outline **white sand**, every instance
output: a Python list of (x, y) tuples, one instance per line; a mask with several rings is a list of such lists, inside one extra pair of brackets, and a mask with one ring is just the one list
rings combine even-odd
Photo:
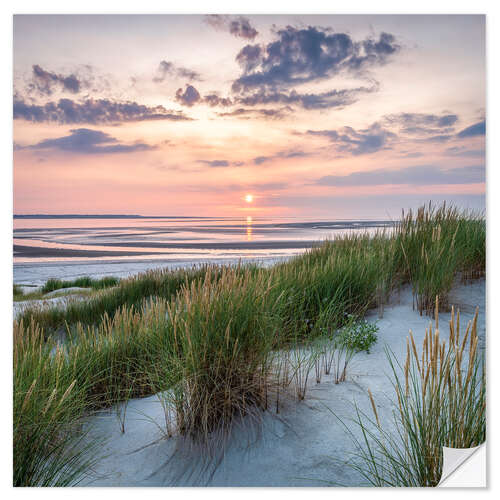
[(74, 294), (78, 295), (79, 294), (84, 295), (93, 289), (89, 287), (68, 287), (66, 288), (62, 288), (54, 290), (45, 294), (44, 299), (56, 297), (62, 295)]
[[(384, 319), (379, 320), (378, 341), (369, 354), (358, 354), (348, 367), (348, 381), (335, 385), (330, 376), (324, 376), (320, 384), (316, 384), (313, 371), (306, 400), (299, 403), (290, 400), (277, 418), (274, 412), (266, 414), (260, 436), (248, 436), (236, 431), (220, 465), (203, 472), (195, 452), (175, 453), (176, 438), (163, 439), (161, 429), (164, 425), (164, 415), (157, 396), (133, 400), (128, 403), (125, 421), (125, 434), (121, 433), (119, 420), (115, 410), (107, 411), (90, 419), (91, 436), (102, 439), (102, 453), (107, 456), (99, 462), (93, 477), (85, 483), (97, 486), (129, 486), (198, 485), (221, 486), (326, 486), (325, 481), (352, 486), (360, 485), (360, 476), (341, 461), (348, 461), (354, 450), (353, 445), (345, 431), (328, 409), (329, 408), (346, 422), (354, 416), (352, 402), (356, 402), (360, 409), (371, 415), (367, 389), (373, 393), (383, 425), (390, 426), (392, 389), (387, 376), (390, 372), (384, 349), (387, 344), (400, 359), (404, 360), (408, 330), (412, 329), (417, 345), (421, 344), (429, 318), (420, 316), (412, 307), (411, 292), (407, 289), (385, 309)], [(456, 286), (452, 294), (452, 303), (460, 307), (463, 325), (472, 318), (475, 306), (480, 306), (478, 332), (484, 347), (485, 327), (485, 281), (481, 280), (469, 285)], [(449, 313), (441, 313), (440, 318), (441, 325), (446, 325), (446, 337)], [(377, 312), (373, 311), (366, 318), (371, 321), (377, 320)], [(349, 427), (358, 434), (356, 426)]]
[(82, 300), (86, 298), (90, 288), (76, 287), (67, 287), (69, 288), (58, 289), (44, 295), (42, 299), (13, 301), (13, 316), (15, 320), (25, 309), (37, 308), (38, 309), (44, 309), (57, 307), (62, 309), (66, 307), (69, 303)]

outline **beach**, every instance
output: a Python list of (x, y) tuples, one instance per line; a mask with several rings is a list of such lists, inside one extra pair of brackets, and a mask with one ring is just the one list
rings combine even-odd
[[(235, 432), (220, 463), (206, 463), (196, 451), (176, 451), (176, 437), (166, 439), (162, 433), (164, 414), (158, 396), (128, 401), (123, 434), (115, 409), (100, 413), (88, 422), (92, 438), (102, 438), (104, 459), (97, 465), (93, 476), (86, 484), (94, 486), (194, 486), (291, 487), (358, 486), (364, 481), (350, 465), (357, 450), (345, 429), (331, 412), (344, 421), (359, 438), (361, 430), (351, 423), (356, 416), (354, 404), (368, 416), (372, 412), (367, 390), (373, 394), (381, 420), (390, 427), (396, 405), (391, 389), (391, 371), (385, 351), (388, 347), (398, 359), (404, 359), (407, 337), (411, 328), (417, 345), (421, 344), (430, 319), (413, 310), (411, 292), (407, 288), (386, 307), (383, 318), (379, 319), (377, 311), (368, 312), (367, 319), (379, 325), (378, 340), (369, 354), (359, 353), (350, 365), (348, 381), (336, 385), (330, 376), (323, 376), (320, 384), (310, 379), (308, 397), (302, 402), (289, 401), (278, 415), (270, 410), (259, 428)], [(483, 348), (485, 339), (485, 281), (481, 280), (469, 285), (458, 285), (452, 290), (451, 301), (461, 312), (464, 326), (472, 319), (475, 307), (479, 306), (479, 321), (478, 330)], [(447, 325), (450, 313), (442, 312), (439, 317), (442, 324)]]
[[(76, 453), (77, 484), (88, 486), (345, 486), (392, 485), (391, 480), (363, 474), (368, 462), (359, 456), (364, 429), (359, 418), (374, 432), (384, 432), (384, 440), (401, 437), (400, 396), (395, 394), (394, 377), (406, 377), (418, 366), (446, 376), (445, 349), (462, 364), (462, 359), (480, 373), (486, 342), (486, 315), (484, 265), (484, 221), (444, 207), (411, 213), (391, 232), (351, 231), (336, 235), (296, 255), (265, 254), (246, 259), (207, 254), (200, 260), (66, 258), (56, 261), (39, 260), (15, 262), (14, 281), (19, 286), (14, 304), (15, 368), (18, 399), (16, 417), (20, 421), (42, 412), (39, 453), (46, 453), (46, 429), (66, 437), (56, 459), (64, 470), (68, 454)], [(472, 436), (466, 443), (482, 443), (485, 421), (474, 399), (485, 393), (479, 377), (464, 390), (459, 376), (457, 392), (465, 401)], [(433, 469), (432, 476), (402, 475), (400, 485), (436, 485), (441, 469)], [(419, 388), (426, 378), (418, 367), (414, 404), (421, 408)], [(42, 375), (40, 385), (24, 372), (23, 362)], [(440, 418), (460, 419), (463, 412), (451, 418), (445, 407), (428, 409), (446, 414)], [(31, 454), (18, 445), (24, 461), (31, 463)], [(409, 371), (409, 357), (414, 351), (416, 365)], [(20, 436), (30, 427), (17, 425)], [(54, 418), (48, 410), (65, 415)], [(427, 418), (431, 430), (436, 426)]]

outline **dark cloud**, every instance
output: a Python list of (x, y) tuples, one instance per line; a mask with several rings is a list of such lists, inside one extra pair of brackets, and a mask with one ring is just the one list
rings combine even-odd
[(245, 73), (247, 73), (255, 69), (260, 63), (262, 59), (263, 55), (263, 50), (260, 45), (247, 45), (236, 55), (236, 60), (240, 65), (243, 69)]
[(192, 120), (181, 112), (168, 110), (162, 106), (147, 106), (130, 101), (122, 102), (105, 99), (88, 99), (77, 102), (70, 99), (61, 99), (56, 102), (49, 102), (43, 105), (29, 104), (19, 97), (14, 99), (13, 115), (14, 119), (22, 119), (34, 122), (57, 122), (63, 124), (101, 124), (156, 120), (179, 121)]
[(258, 31), (252, 26), (248, 18), (241, 16), (233, 17), (235, 16), (219, 15), (209, 15), (205, 16), (205, 22), (218, 31), (226, 31), (237, 37), (252, 40), (258, 35)]
[(186, 85), (184, 92), (182, 88), (180, 88), (177, 91), (175, 97), (178, 102), (186, 106), (191, 107), (202, 100), (200, 94), (196, 88), (191, 85)]
[(180, 103), (186, 106), (191, 107), (196, 104), (206, 104), (212, 107), (218, 107), (216, 106), (227, 107), (233, 105), (233, 101), (229, 98), (220, 97), (217, 93), (213, 92), (202, 97), (199, 91), (194, 86), (187, 84), (185, 89), (179, 88), (176, 93), (175, 99)]
[(205, 103), (212, 107), (220, 106), (224, 107), (231, 106), (233, 103), (231, 99), (229, 98), (223, 98), (219, 96), (215, 93), (212, 93), (204, 96), (203, 101)]
[(72, 74), (66, 76), (45, 70), (39, 65), (36, 64), (32, 66), (33, 72), (33, 79), (32, 88), (44, 95), (51, 95), (55, 89), (66, 91), (72, 93), (78, 93), (82, 86), (81, 82), (76, 75)]
[(344, 127), (338, 130), (308, 130), (306, 134), (326, 137), (333, 143), (337, 145), (337, 150), (341, 152), (347, 152), (353, 155), (359, 155), (373, 153), (382, 150), (391, 149), (390, 144), (398, 136), (386, 129), (382, 128), (380, 124), (374, 123), (368, 129), (356, 130), (351, 127)]
[(316, 184), (327, 186), (346, 186), (387, 185), (391, 184), (400, 185), (427, 185), (450, 184), (459, 184), (480, 183), (485, 182), (485, 170), (484, 166), (475, 166), (447, 169), (437, 166), (425, 165), (409, 167), (397, 170), (383, 169), (379, 169), (367, 172), (354, 172), (345, 176), (341, 176), (333, 175), (322, 177), (316, 181)]
[(70, 135), (57, 138), (44, 140), (34, 145), (28, 146), (22, 149), (47, 150), (45, 149), (59, 151), (68, 153), (87, 154), (101, 154), (128, 153), (155, 149), (155, 147), (144, 143), (136, 143), (128, 145), (121, 143), (115, 138), (101, 131), (83, 128), (70, 130)]
[(458, 139), (459, 138), (465, 138), (484, 135), (486, 134), (486, 125), (485, 120), (483, 120), (464, 129), (457, 134)]
[(273, 157), (271, 156), (258, 156), (253, 159), (254, 164), (259, 165), (263, 164), (264, 163), (273, 159)]
[(281, 151), (273, 155), (267, 156), (258, 156), (253, 159), (253, 163), (256, 165), (260, 165), (267, 162), (272, 161), (276, 159), (284, 159), (303, 158), (312, 156), (312, 153), (307, 152), (300, 150), (296, 150), (292, 149), (292, 150)]
[(384, 64), (389, 56), (399, 50), (399, 46), (396, 42), (394, 36), (388, 33), (381, 33), (376, 41), (370, 38), (359, 42), (354, 41), (347, 33), (335, 33), (312, 26), (302, 29), (289, 26), (276, 32), (277, 40), (261, 46), (248, 45), (239, 52), (236, 58), (244, 73), (232, 83), (233, 92), (247, 92), (257, 88), (285, 88), (298, 84), (328, 78), (344, 70), (357, 72), (368, 67)]
[(342, 107), (355, 103), (359, 94), (375, 92), (379, 86), (375, 84), (370, 87), (361, 87), (350, 89), (333, 90), (319, 93), (299, 93), (294, 90), (287, 92), (269, 92), (265, 90), (261, 90), (245, 96), (237, 98), (238, 103), (250, 106), (279, 103), (286, 104), (294, 104), (306, 109), (324, 109)]
[(223, 167), (221, 168), (230, 167), (239, 167), (244, 165), (245, 163), (242, 161), (235, 161), (231, 162), (227, 160), (222, 160), (219, 159), (215, 160), (197, 160), (197, 163), (203, 164), (212, 167)]
[(195, 71), (182, 67), (176, 67), (173, 63), (168, 61), (162, 60), (159, 65), (156, 75), (152, 80), (156, 83), (161, 83), (165, 81), (168, 77), (177, 78), (183, 78), (189, 81), (202, 81), (201, 75)]
[(256, 109), (238, 108), (228, 112), (217, 113), (217, 116), (224, 117), (239, 117), (245, 119), (249, 119), (256, 116), (260, 117), (264, 119), (282, 119), (293, 111), (292, 107), (287, 106), (280, 108), (276, 109), (260, 108)]
[[(290, 105), (295, 105), (307, 110), (320, 109), (341, 108), (357, 101), (360, 95), (374, 92), (378, 90), (378, 84), (374, 82), (371, 87), (362, 86), (357, 88), (336, 90), (316, 93), (300, 93), (294, 90), (286, 92), (259, 90), (247, 95), (230, 98), (223, 98), (214, 93), (197, 98), (198, 90), (191, 86), (192, 97), (190, 106), (203, 103), (213, 107), (227, 107), (238, 104), (251, 107), (262, 105), (285, 104), (287, 108), (282, 108), (279, 114), (276, 109), (263, 109), (255, 110), (255, 114), (267, 117), (282, 115), (284, 110), (292, 112)], [(223, 116), (249, 115), (251, 111), (240, 108), (233, 111), (219, 114)], [(184, 95), (187, 91), (180, 89), (176, 92), (181, 96), (175, 99), (184, 104)]]
[[(237, 104), (240, 100), (233, 100), (229, 98), (221, 97), (217, 93), (212, 93), (202, 96), (198, 90), (193, 85), (186, 85), (185, 91), (181, 88), (177, 90), (175, 99), (180, 103), (186, 106), (191, 107), (197, 104), (205, 104), (211, 107), (229, 107)], [(238, 108), (225, 112), (217, 113), (217, 116), (224, 117), (240, 117), (246, 119), (253, 117), (260, 117), (266, 119), (281, 119), (294, 110), (289, 106), (284, 106), (280, 108), (266, 108), (256, 109)], [(258, 104), (258, 100), (256, 99), (245, 104), (252, 106)], [(281, 102), (278, 99), (274, 100), (270, 99), (263, 103)]]
[(415, 126), (411, 127), (400, 128), (400, 132), (403, 134), (417, 136), (433, 135), (437, 135), (450, 134), (455, 130), (451, 127), (442, 128), (422, 127)]

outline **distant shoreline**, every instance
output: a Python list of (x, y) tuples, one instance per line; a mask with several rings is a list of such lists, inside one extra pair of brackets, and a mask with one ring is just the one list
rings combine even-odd
[(132, 215), (110, 214), (14, 214), (13, 219), (126, 219), (133, 218), (131, 219), (140, 218), (152, 219), (159, 218), (159, 219), (166, 218), (187, 219), (196, 218), (211, 218), (213, 217), (195, 216), (174, 216), (170, 215), (166, 216), (158, 216)]

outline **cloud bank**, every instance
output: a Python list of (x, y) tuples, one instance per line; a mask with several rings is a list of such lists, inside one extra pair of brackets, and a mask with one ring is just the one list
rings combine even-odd
[(485, 135), (486, 133), (486, 124), (485, 120), (482, 120), (482, 121), (472, 125), (464, 129), (456, 135), (460, 138), (465, 138), (478, 136)]
[(247, 45), (237, 54), (236, 59), (243, 71), (242, 75), (233, 82), (232, 88), (234, 92), (247, 92), (257, 88), (285, 88), (308, 82), (329, 78), (343, 71), (356, 72), (375, 66), (385, 64), (390, 56), (400, 49), (392, 34), (382, 32), (377, 39), (368, 38), (361, 41), (355, 41), (347, 33), (336, 33), (316, 27), (298, 28), (288, 26), (276, 32), (277, 40), (263, 45)]
[(19, 149), (47, 150), (58, 151), (67, 153), (88, 154), (102, 154), (125, 153), (153, 150), (156, 147), (143, 143), (125, 144), (121, 143), (115, 138), (101, 131), (83, 128), (70, 130), (70, 135), (52, 139), (47, 139), (36, 144)]
[(348, 152), (355, 156), (360, 155), (373, 153), (385, 149), (391, 149), (390, 143), (398, 136), (392, 132), (384, 128), (378, 123), (374, 123), (368, 129), (355, 130), (354, 128), (346, 126), (338, 130), (308, 130), (306, 134), (327, 137), (332, 143), (336, 144), (338, 152)]
[(53, 122), (64, 124), (103, 124), (133, 122), (152, 120), (183, 121), (192, 120), (180, 111), (168, 110), (162, 106), (150, 106), (142, 105), (132, 101), (115, 101), (108, 99), (88, 99), (80, 101), (65, 98), (55, 102), (50, 102), (40, 105), (27, 103), (20, 97), (14, 99), (13, 112), (14, 119), (22, 119), (36, 123)]

